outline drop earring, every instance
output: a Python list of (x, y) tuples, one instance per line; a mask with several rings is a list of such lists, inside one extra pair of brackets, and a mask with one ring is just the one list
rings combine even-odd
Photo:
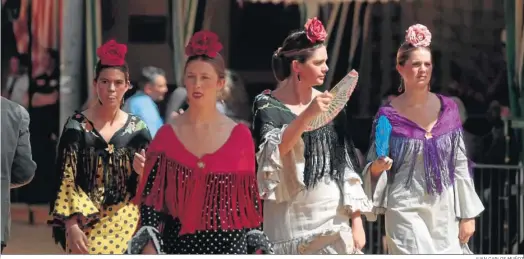
[(300, 76), (299, 72), (298, 74), (297, 72), (297, 80), (300, 81), (301, 81)]
[(398, 90), (399, 93), (402, 93), (403, 89), (403, 81), (401, 77), (400, 82), (400, 84), (397, 90)]

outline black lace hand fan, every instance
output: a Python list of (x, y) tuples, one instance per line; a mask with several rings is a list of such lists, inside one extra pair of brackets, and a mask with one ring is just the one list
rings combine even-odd
[(334, 96), (329, 106), (327, 111), (323, 112), (313, 119), (307, 126), (306, 131), (311, 131), (319, 128), (325, 125), (334, 119), (343, 108), (348, 101), (356, 86), (358, 81), (358, 72), (352, 69), (345, 77), (330, 90), (330, 93)]

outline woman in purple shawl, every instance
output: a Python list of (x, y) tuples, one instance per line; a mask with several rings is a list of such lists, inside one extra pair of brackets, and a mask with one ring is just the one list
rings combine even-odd
[(373, 201), (375, 214), (385, 214), (386, 232), (386, 240), (389, 254), (454, 254), (471, 253), (467, 244), (475, 229), (475, 218), (485, 209), (476, 193), (465, 151), (460, 116), (455, 102), (447, 97), (431, 93), (429, 87), (432, 71), (432, 61), (430, 48), (431, 34), (425, 26), (418, 24), (410, 27), (407, 31), (406, 40), (398, 50), (396, 67), (402, 78), (402, 82), (399, 91), (404, 93), (380, 108), (374, 120), (371, 146), (367, 157), (368, 163), (364, 170), (365, 191)]

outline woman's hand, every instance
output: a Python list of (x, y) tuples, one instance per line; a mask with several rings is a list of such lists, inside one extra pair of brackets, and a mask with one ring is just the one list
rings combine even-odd
[(140, 153), (135, 153), (133, 161), (133, 168), (138, 175), (142, 175), (144, 167), (146, 154), (144, 149), (142, 149)]
[(74, 222), (76, 223), (71, 223), (67, 224), (66, 229), (68, 243), (68, 247), (71, 249), (73, 254), (89, 254), (88, 249), (88, 240), (86, 236), (83, 231), (82, 231), (78, 225), (78, 223)]
[(363, 225), (362, 219), (359, 212), (354, 214), (352, 217), (352, 231), (354, 243), (354, 246), (355, 250), (361, 251), (365, 246), (366, 242), (366, 237)]
[(474, 234), (475, 230), (475, 220), (476, 219), (473, 218), (469, 219), (461, 219), (459, 225), (459, 239), (461, 244), (467, 244), (472, 235)]
[(319, 114), (319, 113), (327, 111), (330, 104), (333, 98), (333, 96), (327, 91), (325, 91), (314, 98), (307, 108), (306, 108), (305, 112), (309, 113), (313, 117)]
[(393, 161), (392, 159), (386, 156), (382, 157), (380, 157), (373, 161), (370, 167), (371, 175), (372, 173), (373, 178), (378, 178), (379, 174), (384, 171), (389, 170), (391, 169)]
[(142, 254), (149, 254), (154, 255), (158, 254), (152, 242), (150, 241), (144, 248), (142, 251)]
[(183, 109), (179, 109), (177, 113), (177, 111), (173, 111), (170, 116), (170, 119), (173, 120), (177, 118), (179, 116), (183, 114), (184, 114), (184, 110)]

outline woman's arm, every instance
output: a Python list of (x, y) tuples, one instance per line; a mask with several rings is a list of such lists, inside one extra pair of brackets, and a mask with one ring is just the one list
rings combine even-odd
[(286, 154), (291, 150), (301, 137), (306, 128), (308, 123), (316, 116), (307, 110), (306, 110), (289, 124), (282, 134), (282, 139), (279, 148), (280, 153), (282, 156)]
[(327, 92), (322, 93), (315, 97), (309, 105), (296, 119), (292, 121), (284, 131), (282, 137), (282, 141), (279, 147), (280, 154), (283, 155), (287, 154), (295, 145), (300, 138), (302, 134), (305, 130), (310, 121), (314, 119), (318, 114), (327, 110), (328, 106), (333, 98), (331, 94)]
[(66, 124), (59, 142), (59, 146), (57, 160), (58, 169), (57, 178), (53, 184), (55, 189), (54, 196), (50, 202), (51, 206), (50, 211), (52, 218), (48, 223), (54, 227), (54, 237), (56, 242), (61, 244), (65, 249), (65, 232), (66, 228), (76, 225), (80, 227), (99, 217), (99, 210), (80, 186), (77, 185), (75, 179), (85, 177), (91, 172), (85, 172), (83, 168), (78, 168), (77, 161), (80, 159), (78, 150), (82, 148), (81, 142), (82, 136), (82, 130), (79, 122), (74, 118), (70, 118)]

